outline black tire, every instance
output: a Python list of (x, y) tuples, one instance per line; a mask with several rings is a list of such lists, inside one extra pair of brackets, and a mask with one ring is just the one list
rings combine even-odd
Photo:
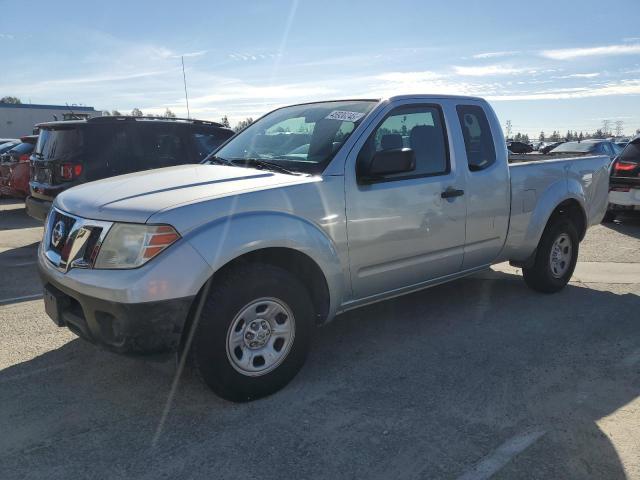
[[(293, 379), (303, 365), (309, 349), (312, 332), (314, 328), (314, 309), (308, 292), (299, 279), (284, 269), (271, 265), (259, 263), (249, 263), (234, 268), (212, 284), (209, 294), (204, 303), (200, 320), (196, 325), (190, 353), (192, 364), (203, 381), (220, 397), (236, 402), (245, 402), (269, 395), (283, 388)], [(234, 320), (244, 307), (261, 298), (272, 298), (278, 300), (287, 306), (293, 315), (295, 328), (293, 338), (284, 359), (272, 370), (258, 376), (249, 376), (237, 370), (227, 352), (227, 338)]]
[(610, 223), (614, 221), (616, 219), (617, 215), (613, 210), (607, 210), (603, 218), (602, 223)]
[[(523, 276), (527, 286), (536, 291), (544, 293), (554, 293), (559, 291), (568, 283), (574, 271), (577, 260), (579, 249), (579, 241), (577, 232), (572, 223), (565, 219), (559, 218), (547, 225), (538, 245), (535, 261), (533, 267), (523, 267)], [(552, 270), (551, 263), (552, 248), (555, 241), (563, 235), (566, 235), (570, 239), (571, 255), (566, 271), (560, 276), (555, 275)]]

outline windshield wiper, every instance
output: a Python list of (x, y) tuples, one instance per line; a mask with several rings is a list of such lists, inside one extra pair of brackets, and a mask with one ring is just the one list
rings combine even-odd
[(303, 173), (290, 170), (278, 164), (267, 161), (261, 159), (253, 158), (243, 159), (245, 158), (238, 158), (232, 159), (229, 162), (234, 165), (237, 163), (241, 163), (258, 168), (275, 171), (291, 175), (304, 175)]
[(202, 163), (217, 164), (231, 166), (235, 166), (232, 162), (224, 158), (216, 156), (208, 156)]

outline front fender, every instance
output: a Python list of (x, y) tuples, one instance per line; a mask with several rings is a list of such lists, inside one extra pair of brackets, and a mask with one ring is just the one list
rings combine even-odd
[(223, 217), (189, 232), (185, 239), (190, 242), (215, 272), (231, 261), (247, 253), (266, 248), (289, 248), (307, 255), (318, 265), (325, 277), (328, 286), (330, 297), (329, 320), (333, 317), (346, 292), (345, 276), (336, 247), (331, 239), (321, 228), (305, 219), (288, 213), (267, 211), (256, 211), (240, 213)]

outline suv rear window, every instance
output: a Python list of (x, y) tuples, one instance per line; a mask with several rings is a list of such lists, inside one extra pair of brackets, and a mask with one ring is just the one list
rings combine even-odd
[(201, 160), (205, 158), (226, 140), (231, 135), (225, 135), (210, 133), (191, 133), (197, 156)]
[(36, 158), (43, 160), (51, 160), (76, 156), (82, 154), (84, 147), (84, 134), (83, 129), (79, 128), (47, 129), (41, 129), (35, 149)]

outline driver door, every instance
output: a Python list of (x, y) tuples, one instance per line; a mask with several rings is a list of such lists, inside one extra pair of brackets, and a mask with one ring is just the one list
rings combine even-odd
[[(465, 236), (466, 209), (464, 193), (465, 176), (458, 174), (451, 164), (450, 147), (442, 105), (436, 104), (417, 104), (404, 101), (392, 104), (386, 110), (382, 119), (370, 126), (351, 151), (345, 172), (347, 224), (352, 285), (355, 301), (426, 282), (430, 280), (460, 271), (462, 265)], [(416, 158), (416, 168), (413, 172), (390, 175), (371, 183), (363, 183), (358, 177), (358, 165), (382, 149), (412, 148)], [(458, 192), (451, 196), (445, 193)]]

